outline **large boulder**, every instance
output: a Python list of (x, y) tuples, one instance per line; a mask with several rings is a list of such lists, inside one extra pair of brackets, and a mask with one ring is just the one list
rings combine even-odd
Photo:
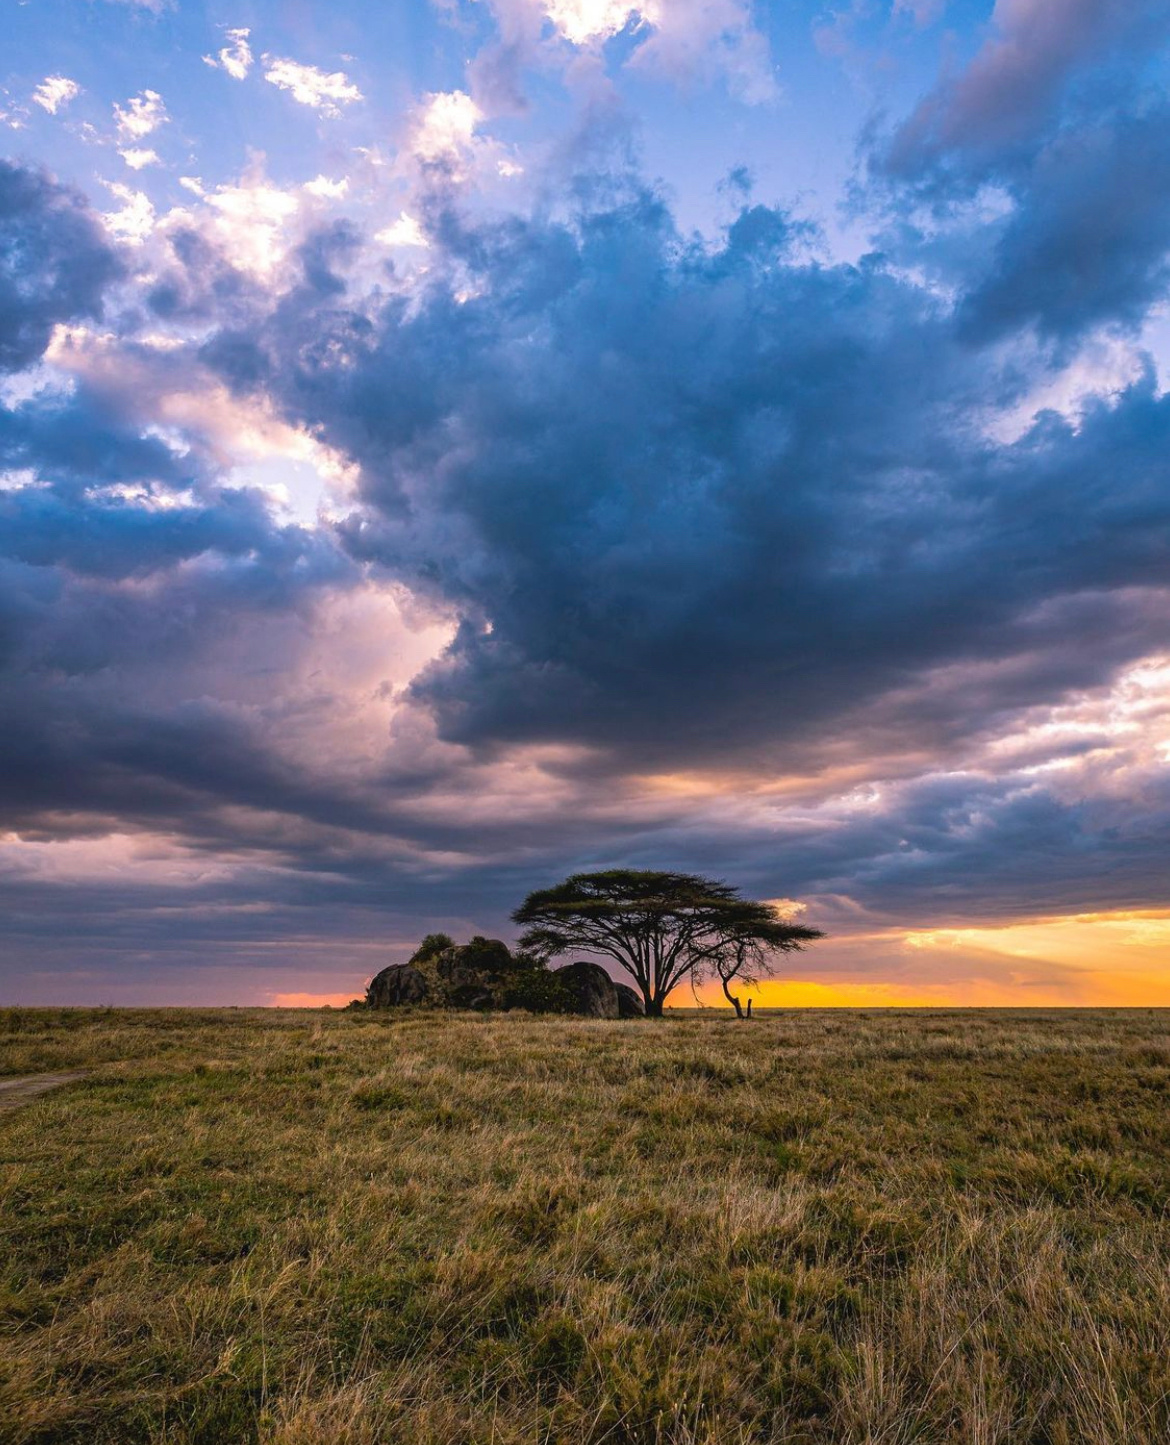
[(366, 1004), (373, 1009), (425, 1003), (429, 994), (429, 984), (423, 973), (409, 964), (387, 966), (373, 978), (367, 990)]
[(473, 980), (484, 982), (501, 978), (515, 968), (516, 964), (508, 947), (502, 941), (476, 936), (466, 945), (453, 945), (432, 956), (439, 977), (457, 985), (464, 984)]
[(618, 1005), (618, 1018), (640, 1018), (645, 1016), (645, 1006), (642, 996), (635, 990), (629, 986), (621, 983), (615, 983)]
[[(476, 935), (466, 944), (456, 947), (453, 951), (457, 957), (458, 966), (492, 978), (498, 978), (512, 971), (517, 965), (517, 961), (506, 944), (500, 940)], [(440, 960), (440, 972), (444, 966)]]
[(485, 1010), (498, 1006), (506, 980), (516, 967), (516, 962), (506, 944), (499, 940), (476, 936), (466, 945), (454, 945), (439, 952), (433, 959), (434, 967), (443, 984), (448, 1006), (460, 1009)]
[(617, 987), (604, 968), (594, 963), (580, 959), (555, 971), (555, 976), (563, 985), (570, 1002), (570, 1011), (583, 1016), (599, 1018), (619, 1018), (619, 1009)]

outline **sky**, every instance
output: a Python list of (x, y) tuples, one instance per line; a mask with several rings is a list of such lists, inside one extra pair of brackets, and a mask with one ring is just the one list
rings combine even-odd
[(509, 915), (527, 893), (576, 870), (626, 866), (705, 872), (784, 906), (829, 935), (760, 989), (761, 1004), (1170, 1005), (1170, 7), (1162, 0), (377, 0), (0, 0), (0, 1003), (343, 1003), (429, 931), (514, 937)]

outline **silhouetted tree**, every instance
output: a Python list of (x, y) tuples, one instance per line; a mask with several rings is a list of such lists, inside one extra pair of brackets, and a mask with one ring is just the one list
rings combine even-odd
[(788, 936), (767, 940), (751, 935), (742, 935), (733, 931), (712, 951), (707, 959), (698, 962), (692, 973), (697, 978), (709, 973), (719, 978), (724, 995), (733, 1006), (739, 1019), (750, 1019), (752, 1015), (752, 999), (747, 999), (746, 1012), (739, 994), (732, 992), (731, 985), (736, 982), (749, 987), (755, 986), (768, 974), (775, 955), (801, 949), (805, 942), (824, 936), (819, 931), (800, 928), (790, 924), (781, 924)]
[(823, 936), (819, 931), (789, 922), (772, 905), (743, 898), (732, 885), (695, 875), (659, 871), (611, 870), (573, 875), (555, 887), (533, 892), (513, 914), (514, 921), (526, 927), (520, 945), (545, 959), (575, 950), (606, 956), (631, 975), (643, 997), (647, 1016), (660, 1016), (669, 993), (688, 975), (697, 976), (712, 968), (724, 981), (724, 993), (735, 1004), (728, 984), (736, 976), (749, 983), (774, 954), (792, 951)]

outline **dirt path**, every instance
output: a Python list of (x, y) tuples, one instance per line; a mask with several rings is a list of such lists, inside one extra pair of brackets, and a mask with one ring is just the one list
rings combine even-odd
[(73, 1071), (25, 1076), (16, 1078), (0, 1079), (0, 1111), (17, 1107), (52, 1089), (85, 1077), (88, 1071)]

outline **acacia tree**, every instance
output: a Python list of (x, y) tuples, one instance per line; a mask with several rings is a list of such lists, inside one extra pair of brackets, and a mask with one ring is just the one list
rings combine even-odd
[[(728, 976), (751, 981), (750, 970), (760, 970), (774, 953), (790, 951), (823, 936), (819, 931), (788, 922), (772, 905), (745, 899), (732, 885), (695, 875), (659, 871), (611, 870), (573, 875), (555, 887), (531, 893), (513, 915), (514, 921), (526, 927), (520, 946), (546, 959), (571, 951), (599, 954), (615, 962), (632, 977), (643, 997), (647, 1016), (661, 1016), (666, 998), (685, 977), (732, 966)], [(743, 953), (735, 970), (738, 949)]]

